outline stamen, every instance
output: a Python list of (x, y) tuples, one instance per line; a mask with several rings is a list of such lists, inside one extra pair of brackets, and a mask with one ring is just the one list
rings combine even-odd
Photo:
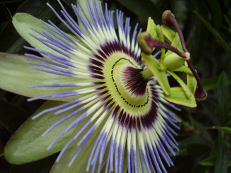
[(186, 55), (187, 61), (187, 63), (189, 67), (197, 81), (197, 87), (194, 95), (195, 97), (198, 101), (206, 99), (207, 95), (207, 93), (203, 88), (200, 78), (192, 64), (191, 60), (189, 59), (189, 55), (190, 55), (186, 47), (185, 41), (183, 35), (183, 34), (178, 23), (175, 18), (175, 17), (171, 11), (167, 10), (163, 13), (162, 18), (162, 20), (165, 25), (172, 27), (174, 27), (179, 35), (182, 46), (183, 49)]

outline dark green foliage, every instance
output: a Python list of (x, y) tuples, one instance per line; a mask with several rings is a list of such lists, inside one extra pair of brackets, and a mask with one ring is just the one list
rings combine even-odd
[[(204, 87), (208, 91), (208, 96), (207, 100), (198, 103), (198, 108), (192, 109), (183, 107), (181, 112), (177, 114), (183, 121), (180, 123), (181, 129), (177, 138), (179, 142), (180, 150), (174, 160), (175, 166), (167, 170), (171, 173), (227, 173), (231, 171), (231, 143), (230, 139), (231, 131), (231, 100), (230, 96), (231, 72), (231, 0), (225, 0), (163, 0), (108, 0), (107, 2), (111, 9), (120, 9), (124, 11), (126, 16), (131, 16), (133, 25), (137, 21), (144, 30), (146, 27), (147, 17), (151, 16), (157, 23), (161, 23), (161, 15), (164, 10), (169, 9), (174, 13), (182, 29), (194, 64), (203, 81)], [(50, 19), (59, 24), (53, 13), (49, 9), (46, 5), (47, 0), (1, 0), (0, 5), (1, 16), (0, 23), (0, 51), (13, 53), (24, 54), (23, 46), (27, 44), (16, 32), (11, 22), (11, 17), (17, 12), (26, 12), (45, 20)], [(3, 150), (3, 147), (10, 136), (16, 129), (40, 104), (40, 102), (27, 103), (26, 98), (3, 91), (0, 91), (0, 156)], [(3, 156), (0, 159), (0, 172), (9, 173), (22, 172), (26, 173), (33, 172), (44, 173), (48, 172), (48, 168), (53, 164), (54, 157), (44, 160), (20, 166), (8, 165)], [(70, 2), (76, 2), (73, 0), (65, 0), (65, 6), (70, 10)], [(55, 7), (59, 8), (55, 1), (50, 0), (50, 3)]]

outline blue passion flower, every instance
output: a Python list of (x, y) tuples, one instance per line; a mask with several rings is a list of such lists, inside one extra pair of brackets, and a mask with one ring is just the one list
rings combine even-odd
[[(174, 166), (170, 155), (174, 155), (179, 146), (174, 138), (176, 134), (174, 129), (178, 129), (177, 120), (172, 110), (177, 108), (166, 100), (163, 92), (153, 76), (146, 77), (147, 68), (141, 57), (141, 50), (138, 45), (137, 34), (141, 32), (137, 23), (133, 30), (129, 18), (125, 18), (122, 11), (110, 11), (107, 6), (95, 1), (87, 1), (86, 9), (80, 4), (72, 6), (75, 17), (70, 15), (59, 0), (61, 9), (58, 13), (52, 6), (47, 4), (57, 17), (70, 32), (66, 33), (50, 20), (46, 22), (40, 21), (43, 25), (41, 30), (31, 27), (27, 38), (33, 47), (24, 47), (30, 51), (24, 55), (31, 58), (27, 63), (41, 75), (55, 76), (45, 80), (37, 81), (38, 84), (29, 86), (28, 90), (34, 91), (47, 90), (40, 95), (34, 93), (32, 98), (27, 100), (32, 101), (40, 99), (51, 100), (60, 100), (65, 101), (36, 113), (32, 118), (34, 122), (49, 113), (58, 119), (40, 135), (45, 138), (54, 130), (62, 126), (62, 130), (57, 133), (46, 148), (48, 152), (53, 148), (55, 144), (60, 143), (65, 135), (71, 132), (68, 141), (64, 144), (51, 171), (56, 173), (67, 172), (114, 172), (118, 173), (143, 172), (166, 172), (166, 166)], [(40, 45), (34, 46), (31, 38)]]

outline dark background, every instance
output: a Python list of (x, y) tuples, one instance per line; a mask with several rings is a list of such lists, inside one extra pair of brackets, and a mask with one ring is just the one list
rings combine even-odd
[[(146, 0), (108, 0), (109, 7), (113, 10), (117, 8), (125, 12), (125, 15), (131, 17), (133, 22), (139, 22), (141, 27), (145, 30), (147, 19), (150, 15), (154, 19), (156, 23), (161, 23), (161, 15), (164, 10), (169, 9), (174, 13), (183, 31), (186, 40), (187, 46), (191, 54), (193, 63), (202, 79), (204, 87), (208, 93), (208, 97), (205, 101), (198, 103), (198, 107), (194, 109), (183, 107), (181, 112), (177, 114), (183, 121), (180, 123), (181, 129), (177, 138), (181, 149), (173, 159), (175, 166), (167, 170), (171, 173), (223, 173), (230, 172), (231, 160), (231, 143), (230, 139), (231, 131), (231, 108), (230, 88), (231, 78), (231, 4), (231, 0)], [(19, 166), (12, 165), (7, 162), (2, 154), (4, 146), (9, 138), (20, 125), (24, 121), (31, 115), (43, 101), (37, 101), (28, 103), (24, 97), (0, 90), (0, 173), (17, 173), (21, 172), (26, 173), (47, 173), (54, 160), (55, 156), (52, 156), (43, 160)], [(0, 0), (0, 51), (4, 52), (22, 54), (26, 51), (22, 47), (27, 44), (17, 33), (13, 27), (11, 20), (12, 16), (17, 12), (26, 12), (45, 20), (50, 19), (58, 24), (59, 22), (51, 11), (46, 5), (47, 0)], [(70, 3), (75, 3), (75, 0), (62, 0), (66, 7), (70, 11)], [(49, 0), (50, 4), (56, 8), (60, 8), (55, 0)]]

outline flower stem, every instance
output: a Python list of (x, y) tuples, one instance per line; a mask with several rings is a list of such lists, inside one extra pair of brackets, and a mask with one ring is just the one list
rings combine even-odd
[(200, 78), (193, 66), (191, 61), (190, 59), (188, 60), (187, 61), (188, 66), (196, 79), (197, 83), (197, 87), (194, 96), (195, 94), (195, 97), (198, 101), (203, 100), (205, 100), (207, 97), (207, 93), (204, 89), (201, 82)]

